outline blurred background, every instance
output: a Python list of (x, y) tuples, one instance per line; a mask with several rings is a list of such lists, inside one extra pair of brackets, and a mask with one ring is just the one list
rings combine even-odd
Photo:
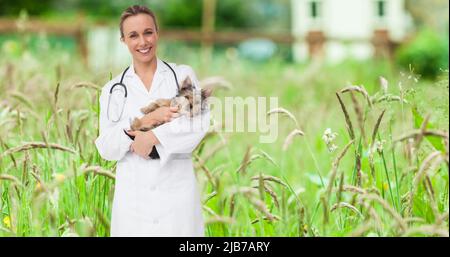
[(130, 62), (126, 48), (119, 41), (118, 23), (121, 12), (130, 4), (143, 4), (155, 11), (161, 28), (162, 40), (160, 56), (174, 62), (185, 62), (190, 60), (188, 55), (200, 53), (204, 63), (211, 62), (211, 58), (220, 56), (230, 59), (236, 58), (249, 60), (253, 62), (265, 62), (276, 59), (284, 63), (306, 63), (316, 58), (322, 58), (328, 63), (337, 64), (350, 59), (363, 61), (378, 58), (388, 59), (398, 67), (408, 69), (410, 64), (414, 64), (417, 73), (430, 78), (435, 77), (439, 70), (448, 67), (448, 1), (444, 0), (252, 0), (245, 1), (233, 0), (150, 0), (144, 1), (70, 0), (46, 0), (37, 2), (26, 0), (3, 0), (0, 4), (0, 41), (2, 58), (11, 57), (20, 58), (26, 51), (35, 54), (44, 53), (47, 49), (81, 59), (89, 69), (112, 69), (125, 66)]
[[(411, 228), (421, 224), (435, 224), (438, 231), (417, 228), (421, 235), (448, 235), (448, 156), (449, 92), (448, 82), (449, 18), (449, 0), (147, 0), (143, 1), (109, 0), (0, 0), (0, 235), (52, 235), (109, 235), (109, 219), (113, 189), (115, 164), (101, 159), (93, 143), (98, 133), (98, 90), (131, 63), (128, 49), (119, 40), (119, 18), (124, 9), (133, 4), (146, 5), (156, 13), (160, 29), (158, 56), (166, 61), (191, 65), (201, 81), (212, 80), (226, 85), (213, 93), (216, 97), (237, 96), (276, 96), (284, 118), (280, 116), (278, 138), (273, 144), (260, 144), (259, 133), (225, 133), (209, 134), (196, 151), (195, 168), (202, 194), (208, 236), (343, 236), (347, 235), (396, 236), (410, 234), (397, 230), (389, 215), (381, 208), (377, 209), (383, 219), (383, 227), (367, 228), (366, 218), (343, 209), (332, 214), (322, 200), (325, 188), (334, 178), (330, 174), (334, 159), (350, 140), (341, 104), (335, 96), (340, 91), (357, 131), (355, 144), (340, 164), (339, 183), (376, 191), (405, 218), (411, 217)], [(412, 190), (415, 173), (428, 154), (437, 150), (446, 156), (447, 165), (427, 177), (428, 185), (420, 186), (415, 199), (405, 201)], [(420, 150), (416, 150), (422, 140), (419, 136), (413, 148), (410, 140), (394, 146), (395, 138), (413, 129), (422, 128), (423, 123), (429, 129), (442, 129), (448, 141), (438, 139), (422, 144)], [(265, 204), (240, 198), (229, 197), (234, 187), (254, 187), (259, 182), (260, 198), (276, 217), (277, 222), (268, 222), (257, 209)], [(365, 205), (358, 205), (353, 195), (340, 196), (340, 192), (329, 200), (339, 206), (341, 200), (363, 210)], [(270, 194), (264, 196), (263, 183), (254, 177), (270, 175), (269, 179), (284, 182), (265, 188)], [(376, 141), (375, 135), (377, 119), (385, 113)], [(384, 143), (387, 154), (373, 157), (374, 145), (382, 154)], [(355, 91), (341, 90), (350, 85), (358, 85)], [(220, 126), (224, 121), (218, 120), (213, 123)], [(49, 147), (49, 141), (54, 149), (34, 149)]]

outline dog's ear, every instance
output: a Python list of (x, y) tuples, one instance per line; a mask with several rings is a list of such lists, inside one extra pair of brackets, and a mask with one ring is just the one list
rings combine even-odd
[(211, 96), (213, 91), (213, 88), (211, 87), (207, 87), (202, 89), (201, 90), (201, 96), (202, 100), (203, 100)]
[(192, 81), (191, 80), (189, 76), (183, 81), (180, 91), (192, 91), (193, 89)]

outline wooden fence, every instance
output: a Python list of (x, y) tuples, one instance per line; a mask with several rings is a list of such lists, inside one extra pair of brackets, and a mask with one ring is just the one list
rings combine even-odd
[[(242, 30), (228, 31), (215, 31), (210, 28), (201, 30), (185, 29), (187, 30), (176, 29), (160, 30), (161, 38), (171, 41), (172, 40), (190, 42), (200, 42), (203, 48), (210, 48), (216, 43), (238, 43), (253, 38), (263, 38), (268, 39), (276, 43), (285, 44), (291, 44), (298, 40), (288, 33), (266, 33), (255, 31)], [(52, 35), (73, 37), (77, 43), (78, 50), (84, 61), (87, 61), (88, 54), (87, 39), (86, 37), (89, 26), (97, 26), (101, 24), (87, 25), (83, 20), (79, 20), (73, 23), (58, 23), (36, 19), (30, 19), (25, 22), (21, 22), (11, 19), (0, 18), (0, 34), (5, 33), (44, 33)]]
[[(305, 38), (295, 37), (289, 32), (277, 33), (270, 33), (255, 31), (244, 30), (222, 31), (215, 31), (216, 0), (203, 0), (202, 27), (197, 30), (175, 30), (177, 29), (160, 30), (161, 36), (164, 40), (174, 40), (190, 42), (200, 42), (202, 47), (203, 58), (207, 63), (211, 56), (212, 46), (216, 43), (237, 43), (254, 38), (262, 38), (267, 39), (279, 44), (287, 44), (291, 45), (297, 42), (307, 42), (309, 46), (309, 50), (311, 55), (322, 52), (324, 41), (337, 40), (341, 42), (367, 42), (368, 38), (355, 38), (347, 40), (335, 39), (313, 31), (308, 34)], [(78, 50), (85, 64), (87, 64), (88, 56), (87, 30), (89, 27), (103, 25), (105, 24), (87, 24), (83, 18), (80, 18), (74, 22), (70, 23), (45, 21), (37, 19), (29, 19), (25, 21), (18, 21), (11, 19), (0, 18), (0, 33), (42, 33), (73, 37), (77, 43)], [(391, 41), (381, 30), (381, 33), (375, 33), (372, 42), (378, 52), (388, 49), (391, 53), (392, 46), (397, 44)]]

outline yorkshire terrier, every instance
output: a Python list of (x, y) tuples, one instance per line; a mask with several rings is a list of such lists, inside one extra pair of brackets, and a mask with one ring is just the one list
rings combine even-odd
[[(207, 108), (207, 99), (211, 96), (212, 92), (212, 88), (207, 88), (199, 90), (195, 89), (193, 86), (191, 79), (188, 76), (183, 82), (181, 87), (177, 95), (170, 99), (158, 99), (147, 106), (140, 109), (143, 114), (147, 114), (156, 110), (161, 107), (178, 107), (178, 113), (181, 115), (186, 115), (191, 118), (199, 114)], [(135, 118), (131, 125), (131, 130), (136, 131), (147, 131), (153, 129), (159, 125), (149, 126), (144, 126), (139, 118)]]

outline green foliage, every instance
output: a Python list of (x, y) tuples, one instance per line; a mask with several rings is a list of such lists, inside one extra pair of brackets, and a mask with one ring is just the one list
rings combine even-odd
[[(436, 150), (443, 152), (445, 152), (445, 148), (442, 142), (439, 138), (431, 137), (426, 137), (426, 138), (433, 146)], [(414, 124), (415, 128), (419, 129), (424, 120), (424, 119), (418, 111), (416, 107), (412, 107), (412, 112), (414, 120)], [(436, 129), (435, 125), (430, 122), (428, 122), (427, 125), (427, 129)]]
[[(250, 1), (232, 0), (227, 1), (217, 1), (217, 16), (216, 23), (217, 27), (226, 27), (230, 28), (237, 27), (248, 27), (252, 25), (252, 22), (257, 22), (257, 13), (254, 12), (255, 1)], [(248, 15), (252, 13), (254, 15)]]
[(156, 0), (158, 1), (146, 1), (149, 2), (143, 5), (145, 5), (154, 11), (159, 21), (163, 26), (170, 27), (200, 27), (201, 23), (202, 15), (202, 0), (193, 0), (189, 1), (181, 0), (168, 0), (162, 1)]
[[(237, 0), (216, 1), (215, 26), (218, 28), (230, 28), (269, 27), (274, 24), (279, 25), (281, 19), (281, 26), (288, 27), (289, 22), (287, 14), (288, 12), (289, 2), (284, 0), (274, 1), (249, 0), (245, 1)], [(203, 0), (193, 0), (189, 1), (183, 0), (148, 0), (141, 3), (147, 6), (156, 12), (160, 22), (165, 26), (170, 27), (200, 27), (202, 22), (202, 16)]]
[(416, 37), (410, 42), (399, 49), (396, 56), (396, 62), (401, 66), (406, 69), (411, 65), (416, 72), (426, 78), (435, 78), (440, 74), (440, 70), (448, 68), (449, 59), (448, 58), (448, 35), (442, 36), (431, 30), (424, 29), (418, 33)]
[[(108, 17), (113, 16), (117, 17), (121, 14), (124, 9), (130, 5), (130, 3), (126, 1), (116, 1), (94, 0), (80, 0), (71, 7), (82, 11), (87, 14), (91, 16), (98, 17)], [(62, 3), (69, 4), (71, 1), (66, 0)]]
[[(9, 15), (14, 16), (18, 15), (21, 10), (25, 10), (31, 15), (41, 15), (48, 14), (52, 15), (65, 14), (82, 13), (95, 19), (99, 19), (118, 20), (122, 12), (129, 6), (135, 4), (147, 6), (154, 11), (160, 24), (164, 27), (191, 28), (200, 28), (202, 21), (203, 0), (143, 0), (131, 2), (124, 0), (111, 1), (105, 0), (63, 0), (59, 1), (49, 0), (36, 1), (26, 0), (13, 1), (9, 0), (2, 0), (0, 3), (0, 15)], [(237, 0), (228, 0), (224, 1), (217, 1), (215, 17), (215, 24), (217, 28), (239, 28), (258, 27), (266, 29), (274, 26), (287, 28), (289, 25), (289, 5), (289, 0), (249, 0), (245, 1)]]
[(26, 9), (29, 14), (34, 15), (39, 15), (49, 11), (52, 7), (55, 1), (53, 0), (42, 0), (38, 1), (32, 0), (2, 0), (0, 3), (0, 15), (18, 15), (22, 9)]
[[(287, 117), (279, 117), (279, 132), (277, 141), (272, 144), (257, 143), (260, 133), (216, 133), (204, 140), (202, 148), (195, 153), (205, 161), (205, 169), (195, 169), (203, 202), (207, 236), (350, 236), (448, 235), (448, 219), (444, 218), (448, 210), (448, 166), (444, 163), (426, 173), (433, 188), (433, 198), (429, 197), (425, 183), (418, 183), (413, 200), (409, 201), (412, 183), (423, 161), (431, 150), (424, 144), (411, 156), (404, 154), (406, 143), (394, 148), (393, 139), (415, 128), (423, 122), (422, 115), (410, 116), (409, 107), (424, 98), (419, 109), (433, 110), (429, 128), (439, 130), (448, 128), (438, 121), (444, 117), (435, 108), (441, 104), (426, 94), (432, 92), (443, 97), (448, 118), (448, 87), (436, 87), (429, 81), (402, 78), (386, 63), (348, 61), (338, 66), (321, 65), (313, 69), (307, 64), (288, 64), (277, 60), (264, 63), (252, 63), (226, 53), (215, 53), (210, 63), (201, 66), (199, 49), (178, 42), (174, 47), (164, 47), (161, 58), (191, 65), (201, 79), (211, 76), (222, 76), (233, 85), (230, 89), (216, 91), (215, 96), (220, 98), (228, 96), (279, 96), (279, 105), (293, 114), (305, 136), (295, 139), (285, 151), (281, 150), (286, 137), (294, 127)], [(5, 100), (0, 102), (0, 176), (14, 180), (0, 179), (0, 236), (108, 236), (115, 181), (98, 173), (83, 173), (84, 167), (98, 167), (113, 173), (116, 163), (101, 160), (93, 143), (98, 132), (98, 91), (93, 88), (73, 88), (75, 82), (88, 81), (101, 85), (123, 70), (85, 70), (80, 59), (63, 57), (68, 53), (51, 47), (34, 53), (28, 50), (16, 57), (0, 53), (0, 96)], [(355, 129), (356, 140), (341, 160), (334, 179), (330, 176), (335, 160), (349, 142), (344, 117), (335, 95), (349, 82), (359, 85), (363, 83), (370, 96), (385, 94), (397, 94), (397, 82), (402, 81), (401, 91), (406, 95), (406, 90), (420, 88), (407, 104), (397, 101), (376, 102), (371, 109), (359, 93), (355, 93), (356, 99), (365, 116), (366, 137), (372, 133), (375, 122), (382, 110), (387, 110), (379, 128), (376, 149), (364, 139), (362, 129), (358, 129), (356, 109), (348, 93), (341, 94)], [(49, 149), (34, 149), (8, 154), (3, 153), (27, 142), (46, 142), (59, 144), (74, 150), (75, 154)], [(361, 156), (361, 186), (372, 198), (364, 200), (363, 195), (349, 190), (355, 186), (356, 156)], [(323, 132), (327, 127), (338, 133), (334, 142), (338, 147), (337, 151), (330, 153), (323, 139)], [(254, 194), (239, 193), (231, 203), (233, 189), (240, 188), (250, 192), (250, 188), (264, 184), (271, 190)], [(265, 216), (250, 200), (263, 198), (257, 201), (278, 219), (273, 221), (261, 220)], [(245, 173), (235, 172), (242, 162), (248, 145), (253, 147)], [(261, 173), (279, 179), (282, 183), (268, 180), (263, 183), (252, 179)], [(378, 76), (386, 77), (390, 83), (385, 93), (379, 88)], [(411, 235), (399, 229), (398, 221), (392, 213), (405, 222)], [(61, 83), (58, 102), (54, 99), (56, 83)], [(210, 172), (214, 185), (208, 178), (206, 170)], [(331, 190), (329, 195), (325, 194), (328, 184)], [(25, 100), (16, 97), (18, 92)]]

